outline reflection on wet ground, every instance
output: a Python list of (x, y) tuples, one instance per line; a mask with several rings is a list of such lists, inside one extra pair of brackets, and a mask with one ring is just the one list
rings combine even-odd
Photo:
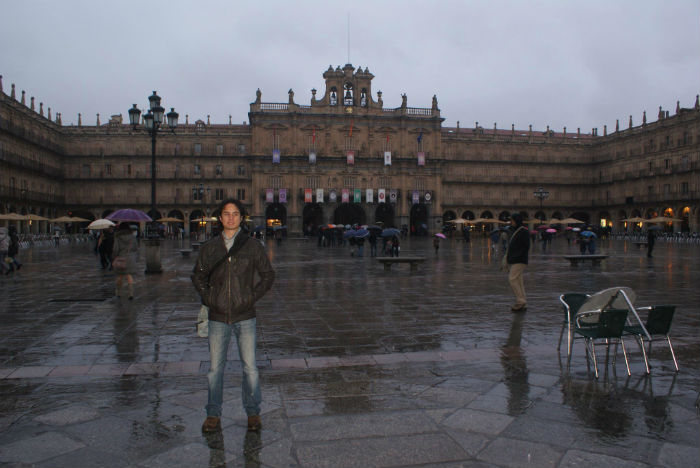
[[(17, 274), (0, 278), (0, 392), (0, 463), (39, 466), (286, 466), (314, 467), (423, 466), (698, 466), (699, 417), (694, 405), (699, 386), (700, 246), (658, 244), (653, 258), (623, 241), (599, 241), (599, 249), (610, 256), (601, 266), (571, 266), (561, 255), (577, 252), (560, 239), (545, 251), (535, 244), (526, 274), (528, 312), (511, 314), (512, 292), (499, 268), (500, 256), (481, 238), (467, 244), (449, 238), (435, 256), (430, 238), (404, 240), (401, 254), (427, 257), (416, 273), (399, 264), (386, 273), (375, 259), (350, 257), (348, 248), (319, 248), (314, 240), (287, 239), (281, 245), (267, 244), (278, 277), (272, 291), (259, 304), (259, 357), (264, 396), (262, 433), (247, 433), (239, 396), (240, 366), (233, 351), (227, 377), (223, 433), (205, 438), (199, 433), (206, 397), (207, 343), (193, 333), (198, 301), (188, 278), (194, 259), (180, 256), (181, 241), (165, 241), (162, 247), (163, 275), (138, 275), (135, 301), (114, 298), (113, 273), (99, 269), (99, 261), (88, 244), (22, 250), (25, 267)], [(621, 357), (615, 367), (602, 361), (598, 381), (587, 368), (583, 344), (576, 341), (570, 371), (556, 349), (563, 317), (557, 295), (566, 292), (593, 292), (613, 286), (630, 286), (637, 292), (637, 305), (677, 304), (672, 333), (681, 371), (675, 374), (669, 351), (661, 342), (654, 347), (652, 376), (644, 375), (641, 354), (631, 339), (628, 343), (632, 376), (627, 376)]]

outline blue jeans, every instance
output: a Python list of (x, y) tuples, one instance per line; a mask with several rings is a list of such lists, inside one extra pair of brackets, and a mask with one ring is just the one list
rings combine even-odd
[(209, 321), (209, 345), (211, 360), (211, 367), (207, 375), (208, 383), (208, 402), (206, 406), (207, 416), (220, 417), (222, 412), (223, 392), (223, 375), (227, 360), (227, 354), (232, 332), (235, 336), (238, 344), (239, 355), (243, 368), (242, 395), (243, 406), (248, 416), (260, 414), (261, 393), (258, 370), (256, 363), (256, 318), (230, 324), (216, 321)]

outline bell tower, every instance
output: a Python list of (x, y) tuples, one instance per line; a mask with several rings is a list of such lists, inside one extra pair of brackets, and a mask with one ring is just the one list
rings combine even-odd
[(347, 64), (341, 69), (339, 66), (334, 69), (331, 65), (323, 74), (326, 84), (326, 90), (323, 97), (320, 101), (316, 101), (316, 105), (336, 106), (350, 108), (381, 108), (381, 104), (375, 102), (372, 98), (371, 81), (374, 77), (366, 67), (364, 70), (360, 67), (356, 70), (352, 64)]

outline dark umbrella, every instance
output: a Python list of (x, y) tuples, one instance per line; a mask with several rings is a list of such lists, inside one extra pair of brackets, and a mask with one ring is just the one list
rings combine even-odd
[(359, 229), (355, 231), (354, 236), (355, 237), (359, 238), (363, 238), (369, 236), (369, 230), (365, 229)]
[(579, 234), (584, 237), (593, 237), (593, 238), (597, 237), (595, 233), (591, 231), (588, 230), (580, 232), (582, 233)]
[(346, 230), (343, 234), (343, 238), (347, 238), (354, 237), (357, 231), (349, 229), (351, 230)]
[(113, 221), (128, 222), (151, 222), (152, 218), (145, 213), (139, 210), (131, 209), (120, 209), (110, 214), (105, 218)]
[(400, 234), (400, 230), (395, 228), (387, 228), (382, 231), (381, 236), (384, 237), (392, 237)]

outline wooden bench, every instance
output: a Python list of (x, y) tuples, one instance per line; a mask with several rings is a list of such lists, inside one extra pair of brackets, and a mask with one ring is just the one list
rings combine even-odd
[(593, 265), (599, 265), (601, 261), (608, 258), (608, 255), (596, 254), (590, 255), (576, 255), (564, 256), (564, 258), (570, 261), (572, 266), (578, 265), (578, 263), (586, 261), (591, 261)]
[(425, 261), (425, 257), (380, 257), (382, 258), (377, 258), (378, 262), (383, 263), (385, 271), (391, 271), (391, 266), (395, 263), (410, 263), (410, 271), (413, 272), (417, 271), (418, 265)]
[(191, 249), (181, 249), (183, 250), (179, 250), (179, 251), (183, 257), (189, 257), (193, 250)]

